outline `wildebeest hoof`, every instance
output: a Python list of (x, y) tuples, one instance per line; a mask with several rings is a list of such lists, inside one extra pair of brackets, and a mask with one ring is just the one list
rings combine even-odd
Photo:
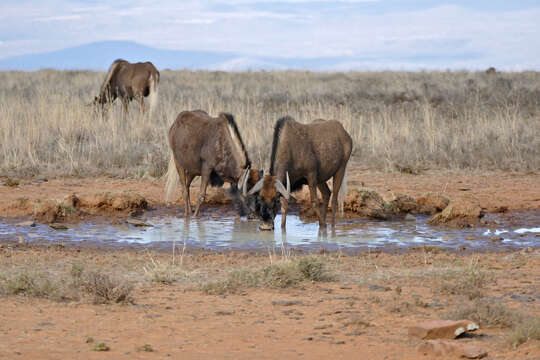
[(261, 230), (266, 231), (270, 231), (274, 229), (274, 227), (273, 223), (268, 223), (262, 222), (259, 227), (260, 229)]

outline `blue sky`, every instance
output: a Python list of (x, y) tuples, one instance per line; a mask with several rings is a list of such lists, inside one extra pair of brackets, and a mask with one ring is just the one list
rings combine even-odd
[(481, 69), (492, 65), (505, 70), (540, 69), (540, 1), (519, 1), (501, 0), (481, 1), (339, 0), (335, 1), (299, 0), (226, 0), (222, 1), (124, 0), (109, 1), (97, 0), (74, 1), (58, 0), (2, 0), (0, 7), (0, 59), (17, 55), (51, 51), (92, 42), (110, 40), (127, 40), (162, 49), (225, 51), (237, 53), (243, 56), (298, 58), (343, 57), (343, 61), (336, 65), (336, 70), (360, 68), (383, 69), (455, 68)]

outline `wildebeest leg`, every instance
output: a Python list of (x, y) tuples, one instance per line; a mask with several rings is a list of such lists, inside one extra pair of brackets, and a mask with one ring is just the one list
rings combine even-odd
[(181, 169), (178, 169), (180, 174), (181, 174), (183, 186), (183, 193), (185, 205), (184, 208), (186, 218), (187, 217), (191, 216), (192, 212), (190, 200), (190, 185), (194, 178), (194, 176), (190, 174), (185, 170), (180, 168)]
[(281, 209), (281, 217), (282, 215), (281, 224), (282, 230), (285, 230), (286, 226), (286, 219), (288, 208), (288, 202), (284, 197), (280, 197)]
[(139, 96), (140, 108), (141, 113), (144, 114), (145, 114), (146, 110), (146, 108), (144, 100), (144, 96), (140, 95), (142, 96)]
[(332, 201), (332, 225), (334, 228), (335, 224), (335, 216), (336, 212), (339, 193), (345, 173), (346, 165), (346, 164), (340, 168), (336, 173), (333, 178)]
[(198, 216), (200, 208), (205, 199), (206, 191), (209, 182), (211, 170), (203, 169), (201, 176), (200, 189), (198, 201), (197, 206), (195, 210), (194, 216)]
[(318, 184), (318, 188), (320, 191), (322, 195), (322, 202), (320, 210), (321, 212), (322, 221), (326, 224), (326, 218), (327, 210), (330, 198), (330, 194), (331, 194), (330, 190), (325, 181), (324, 183)]
[(124, 110), (124, 114), (127, 115), (128, 113), (128, 106), (129, 100), (125, 97), (121, 97), (121, 99), (123, 106)]
[(322, 227), (326, 227), (326, 225), (321, 216), (317, 194), (317, 188), (315, 184), (315, 182), (309, 182), (308, 180), (308, 186), (309, 188), (312, 207), (314, 209), (319, 220), (319, 226)]

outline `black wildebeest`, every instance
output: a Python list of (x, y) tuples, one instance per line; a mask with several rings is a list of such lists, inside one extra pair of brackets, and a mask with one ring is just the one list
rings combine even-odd
[(221, 186), (225, 182), (229, 182), (236, 191), (239, 179), (244, 183), (253, 183), (259, 173), (253, 170), (249, 171), (250, 161), (242, 139), (234, 119), (230, 114), (222, 113), (216, 118), (212, 118), (205, 111), (198, 110), (194, 111), (184, 111), (179, 114), (169, 131), (169, 143), (172, 153), (167, 174), (166, 193), (167, 202), (178, 183), (178, 175), (180, 175), (183, 189), (186, 216), (191, 215), (189, 188), (191, 183), (196, 176), (201, 176), (200, 193), (194, 215), (197, 216), (206, 194), (206, 189), (209, 183), (213, 186)]
[(142, 114), (146, 111), (144, 97), (149, 97), (150, 113), (155, 106), (157, 99), (158, 91), (157, 87), (160, 79), (160, 73), (151, 62), (137, 63), (131, 63), (125, 60), (119, 59), (113, 62), (101, 87), (99, 96), (95, 96), (94, 104), (100, 104), (103, 110), (106, 104), (112, 104), (117, 98), (121, 99), (126, 114), (128, 110), (128, 104), (131, 100), (135, 99), (139, 101)]
[[(332, 193), (332, 225), (335, 225), (335, 215), (339, 193), (341, 206), (346, 192), (346, 167), (352, 151), (353, 142), (350, 136), (338, 121), (316, 120), (309, 124), (300, 124), (290, 117), (285, 117), (278, 120), (275, 126), (273, 139), (270, 168), (269, 172), (247, 192), (247, 186), (242, 184), (243, 195), (257, 195), (259, 217), (262, 221), (260, 226), (261, 230), (272, 230), (274, 226), (274, 219), (278, 210), (278, 200), (281, 204), (282, 220), (281, 226), (285, 230), (288, 201), (291, 192), (299, 189), (306, 183), (309, 187), (311, 203), (318, 217), (320, 228), (326, 228), (326, 215), (331, 193)], [(333, 188), (331, 192), (326, 182), (333, 177)], [(317, 195), (317, 187), (322, 195), (322, 203), (320, 207)], [(282, 184), (287, 181), (286, 187)]]

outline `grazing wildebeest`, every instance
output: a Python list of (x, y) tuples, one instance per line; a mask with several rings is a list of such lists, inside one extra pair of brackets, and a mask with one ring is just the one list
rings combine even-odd
[(167, 202), (178, 182), (178, 174), (181, 178), (185, 204), (185, 216), (191, 215), (189, 188), (191, 183), (196, 176), (201, 176), (200, 193), (194, 216), (198, 215), (201, 205), (204, 201), (209, 181), (212, 186), (221, 186), (225, 182), (229, 182), (236, 191), (240, 177), (243, 183), (253, 182), (257, 171), (249, 171), (250, 161), (242, 139), (232, 114), (220, 113), (217, 118), (213, 118), (201, 110), (194, 111), (184, 111), (179, 114), (169, 131), (169, 143), (172, 153), (167, 174), (166, 197)]
[[(309, 187), (311, 203), (318, 217), (320, 228), (326, 228), (326, 214), (331, 192), (326, 182), (333, 177), (332, 214), (332, 225), (335, 225), (335, 213), (338, 201), (338, 194), (341, 194), (340, 204), (341, 208), (346, 190), (346, 167), (352, 151), (352, 140), (350, 136), (338, 121), (316, 120), (309, 124), (302, 124), (287, 116), (278, 120), (275, 126), (273, 139), (270, 168), (269, 174), (265, 174), (257, 184), (247, 192), (247, 186), (242, 186), (244, 195), (257, 195), (259, 217), (262, 221), (260, 226), (260, 230), (272, 230), (274, 226), (274, 219), (278, 210), (278, 200), (281, 204), (282, 219), (281, 226), (285, 230), (288, 201), (291, 192), (299, 189), (306, 183)], [(320, 208), (317, 195), (317, 187), (322, 195), (322, 204)], [(282, 185), (286, 180), (287, 186)]]
[(127, 114), (129, 101), (135, 99), (139, 101), (142, 114), (146, 111), (144, 97), (149, 97), (150, 111), (151, 113), (157, 100), (160, 73), (151, 62), (137, 63), (132, 63), (118, 58), (110, 67), (106, 77), (101, 87), (99, 96), (95, 96), (94, 104), (100, 104), (103, 110), (106, 104), (112, 104), (116, 98), (120, 98)]

